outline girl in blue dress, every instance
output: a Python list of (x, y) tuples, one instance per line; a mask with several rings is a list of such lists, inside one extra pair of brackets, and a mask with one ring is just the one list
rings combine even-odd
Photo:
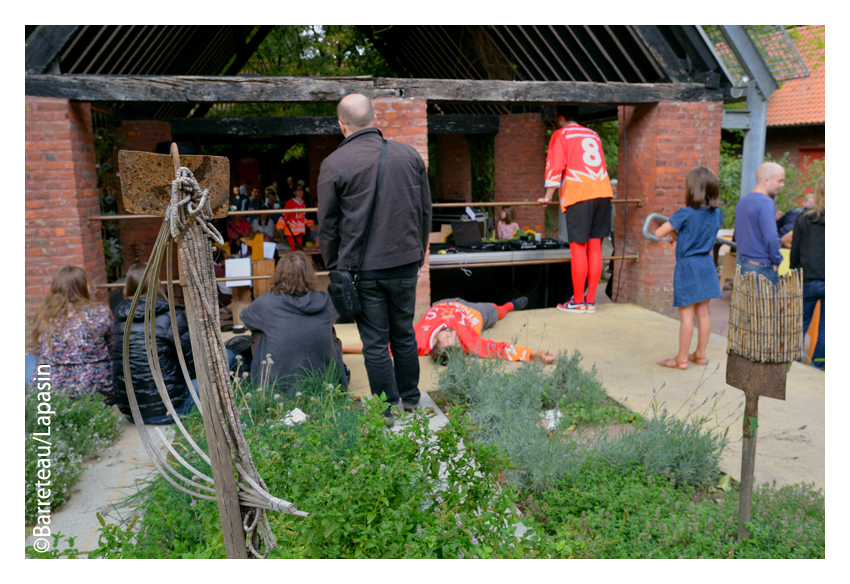
[[(659, 365), (686, 370), (690, 360), (700, 365), (707, 365), (706, 351), (711, 328), (709, 299), (721, 297), (718, 274), (711, 253), (715, 243), (717, 233), (722, 224), (723, 214), (719, 208), (720, 196), (716, 175), (709, 168), (699, 167), (689, 172), (686, 178), (685, 206), (676, 211), (670, 219), (655, 231), (655, 235), (662, 238), (670, 234), (676, 243), (676, 265), (674, 275), (674, 307), (678, 307), (680, 319), (679, 351), (675, 358), (661, 360)], [(689, 353), (693, 332), (694, 315), (698, 324), (698, 343), (695, 352)]]

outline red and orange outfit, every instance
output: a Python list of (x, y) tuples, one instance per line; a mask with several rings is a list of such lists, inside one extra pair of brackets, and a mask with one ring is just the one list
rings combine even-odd
[[(544, 187), (558, 187), (561, 211), (566, 213), (568, 208), (583, 201), (614, 198), (599, 136), (595, 131), (573, 122), (552, 133), (548, 149)], [(575, 303), (594, 303), (596, 289), (602, 270), (601, 237), (584, 238), (580, 233), (574, 239), (573, 230), (568, 228), (571, 256), (571, 270)], [(583, 298), (586, 281), (588, 285), (587, 299)]]
[[(497, 358), (509, 361), (522, 361), (529, 362), (534, 358), (533, 351), (529, 348), (504, 342), (497, 342), (481, 338), (483, 319), (480, 312), (458, 302), (445, 302), (431, 307), (423, 316), (414, 328), (419, 355), (428, 356), (433, 346), (438, 332), (445, 328), (451, 328), (456, 332), (460, 346), (465, 353), (485, 358)], [(496, 306), (499, 320), (513, 309), (513, 304), (509, 303), (502, 306)]]
[[(276, 227), (278, 231), (283, 231), (284, 236), (292, 251), (303, 248), (306, 237), (306, 228), (312, 221), (307, 222), (305, 213), (287, 213), (281, 215), (277, 223)], [(304, 200), (300, 202), (293, 198), (287, 201), (283, 208), (286, 209), (297, 209), (306, 207)]]

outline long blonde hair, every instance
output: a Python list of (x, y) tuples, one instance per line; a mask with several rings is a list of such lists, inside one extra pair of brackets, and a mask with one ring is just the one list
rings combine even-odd
[(821, 219), (824, 215), (825, 211), (825, 176), (821, 176), (817, 182), (814, 191), (814, 204), (805, 214), (809, 218), (816, 221)]
[(70, 309), (92, 304), (88, 289), (87, 274), (77, 266), (65, 266), (58, 271), (51, 285), (50, 293), (44, 301), (36, 314), (32, 331), (32, 349), (34, 354), (38, 353), (40, 336), (47, 334), (48, 350), (52, 349), (53, 334), (56, 328), (63, 324)]

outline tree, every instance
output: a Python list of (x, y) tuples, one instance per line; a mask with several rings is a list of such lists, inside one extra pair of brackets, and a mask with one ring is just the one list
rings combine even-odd
[[(392, 77), (396, 75), (363, 33), (354, 25), (280, 25), (274, 27), (242, 69), (239, 75), (284, 76), (357, 76), (366, 75)], [(237, 104), (220, 104), (212, 108), (208, 115), (218, 117), (249, 117), (295, 115), (335, 115), (335, 105), (327, 103), (293, 104), (271, 103), (241, 103)]]

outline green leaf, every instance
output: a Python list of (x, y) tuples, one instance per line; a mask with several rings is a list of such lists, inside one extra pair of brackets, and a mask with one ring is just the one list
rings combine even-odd
[(718, 482), (718, 488), (726, 492), (730, 490), (731, 486), (731, 476), (725, 473)]

